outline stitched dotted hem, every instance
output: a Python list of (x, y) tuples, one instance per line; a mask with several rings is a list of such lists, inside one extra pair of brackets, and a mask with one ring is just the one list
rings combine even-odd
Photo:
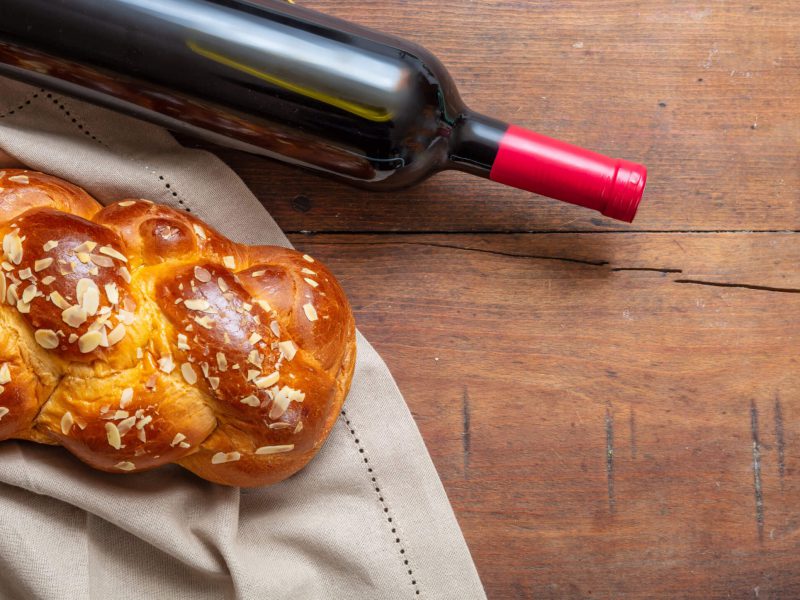
[[(95, 136), (89, 130), (68, 108), (62, 99), (50, 93), (46, 93), (46, 97), (52, 101), (73, 124), (86, 135), (91, 139), (111, 150), (110, 146)], [(159, 180), (163, 182), (165, 187), (177, 201), (182, 208), (187, 212), (192, 213), (191, 208), (188, 207), (184, 201), (174, 189), (174, 186), (162, 175), (158, 175)], [(40, 92), (43, 93), (47, 90), (41, 89)], [(148, 169), (153, 174), (157, 173)], [(38, 95), (33, 95), (34, 98)], [(13, 114), (13, 112), (7, 114)]]
[(47, 92), (45, 97), (53, 102), (53, 103), (77, 128), (79, 130), (91, 139), (106, 147), (109, 146), (99, 139), (74, 115), (71, 112), (65, 105), (65, 102), (60, 98), (51, 93)]
[[(420, 595), (419, 587), (408, 559), (406, 555), (406, 551), (398, 534), (395, 523), (388, 506), (383, 496), (372, 467), (370, 466), (368, 457), (364, 456), (363, 461), (367, 468), (367, 472), (384, 514), (391, 529), (396, 544), (398, 545), (400, 554), (403, 559), (403, 563), (409, 576), (416, 596)], [(355, 443), (360, 454), (365, 454), (365, 450), (356, 434), (354, 429), (347, 417), (346, 411), (342, 409), (341, 414), (345, 419), (345, 423)]]
[(5, 118), (11, 116), (29, 106), (33, 100), (39, 97), (39, 95), (45, 91), (43, 88), (38, 91), (30, 96), (18, 106), (4, 113), (0, 113), (0, 118)]
[(192, 213), (191, 208), (189, 208), (179, 196), (179, 195), (173, 188), (171, 183), (166, 181), (165, 177), (163, 175), (159, 175), (158, 177), (160, 181), (164, 182), (165, 187), (177, 201), (182, 208), (187, 212)]

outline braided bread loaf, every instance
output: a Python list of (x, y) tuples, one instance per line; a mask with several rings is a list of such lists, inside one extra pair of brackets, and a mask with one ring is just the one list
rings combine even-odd
[(3, 250), (0, 291), (0, 440), (14, 438), (61, 445), (90, 466), (114, 473), (144, 471), (173, 461), (206, 479), (226, 485), (257, 486), (282, 480), (302, 468), (321, 447), (338, 415), (350, 385), (355, 359), (355, 325), (344, 293), (328, 270), (309, 256), (277, 247), (251, 247), (235, 244), (194, 217), (145, 200), (124, 200), (103, 208), (82, 189), (52, 176), (23, 169), (0, 172), (0, 235)]

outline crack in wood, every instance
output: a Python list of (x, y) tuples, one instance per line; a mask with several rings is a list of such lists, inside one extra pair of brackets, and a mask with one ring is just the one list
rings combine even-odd
[(629, 271), (634, 271), (657, 272), (667, 274), (673, 274), (683, 273), (683, 269), (671, 268), (660, 268), (638, 267), (615, 267), (610, 269), (612, 272)]
[(394, 241), (392, 242), (339, 242), (331, 243), (332, 245), (343, 246), (347, 245), (382, 246), (401, 245), (431, 247), (475, 252), (507, 257), (557, 261), (573, 263), (599, 267), (609, 265), (608, 261), (600, 260), (591, 260), (566, 257), (514, 253), (450, 244), (443, 244), (431, 242), (412, 242)]
[(517, 258), (526, 258), (530, 259), (558, 261), (593, 266), (605, 266), (609, 264), (608, 261), (600, 260), (590, 260), (567, 257), (512, 253), (450, 244), (427, 243), (419, 242), (406, 242), (410, 245), (418, 245), (476, 252), (493, 255)]
[[(324, 244), (341, 245), (386, 246), (397, 245), (420, 246), (476, 252), (505, 257), (560, 261), (598, 267), (603, 267), (611, 265), (608, 261), (602, 260), (581, 259), (572, 257), (554, 256), (506, 252), (473, 247), (431, 242), (406, 242), (402, 241), (384, 242), (338, 242), (323, 242)], [(625, 267), (613, 267), (610, 271), (645, 271), (667, 273), (682, 273), (683, 269), (671, 268)]]
[[(419, 246), (474, 252), (506, 257), (565, 262), (596, 267), (608, 267), (611, 272), (622, 272), (631, 271), (654, 272), (666, 274), (679, 274), (685, 272), (681, 269), (663, 267), (611, 267), (609, 261), (582, 259), (570, 257), (515, 253), (456, 245), (430, 242), (405, 242), (401, 241), (383, 242), (321, 242), (325, 244), (340, 246), (387, 246), (396, 245)], [(744, 289), (782, 293), (800, 294), (800, 288), (789, 288), (752, 284), (724, 282), (718, 282), (696, 279), (674, 279), (673, 283), (729, 288)]]
[(785, 293), (800, 293), (800, 288), (786, 288), (760, 285), (735, 283), (715, 282), (701, 280), (687, 279), (677, 279), (673, 282), (680, 284), (688, 284), (710, 286), (714, 287), (735, 288), (774, 292)]
[(755, 514), (759, 541), (763, 543), (764, 531), (764, 515), (765, 511), (761, 475), (761, 445), (758, 432), (758, 412), (754, 401), (751, 400), (750, 415), (750, 421), (752, 441), (753, 472), (754, 482)]

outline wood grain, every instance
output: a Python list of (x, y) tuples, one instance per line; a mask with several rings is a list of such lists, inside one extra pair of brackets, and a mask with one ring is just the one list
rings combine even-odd
[(443, 174), (414, 189), (391, 195), (372, 195), (281, 165), (232, 151), (213, 149), (242, 176), (286, 231), (321, 233), (291, 236), (295, 245), (327, 262), (342, 280), (354, 304), (358, 324), (384, 357), (411, 407), (448, 492), (490, 598), (800, 598), (800, 373), (797, 350), (800, 340), (800, 16), (795, 0), (769, 2), (660, 0), (651, 1), (397, 0), (303, 0), (304, 5), (421, 42), (446, 62), (472, 108), (599, 151), (648, 164), (649, 188), (636, 222), (630, 227), (589, 212), (456, 173)]
[(401, 1), (305, 0), (301, 4), (414, 40), (433, 50), (449, 68), (466, 100), (474, 109), (598, 151), (645, 163), (651, 172), (645, 199), (633, 227), (594, 213), (458, 173), (442, 174), (415, 188), (398, 194), (382, 195), (360, 191), (266, 160), (254, 160), (226, 151), (223, 156), (259, 194), (281, 225), (288, 231), (523, 231), (666, 230), (799, 229), (800, 121), (797, 98), (800, 87), (800, 40), (797, 4), (791, 0), (758, 3), (739, 1), (686, 1), (540, 2), (504, 0)]
[(797, 348), (800, 343), (800, 248), (793, 234), (680, 235), (676, 234), (560, 234), (519, 236), (446, 236), (292, 236), (295, 245), (328, 263), (340, 277), (354, 305), (359, 326), (387, 360), (422, 431), (452, 501), (490, 598), (710, 598), (789, 597), (800, 596), (800, 561), (795, 550), (799, 539), (800, 381)]

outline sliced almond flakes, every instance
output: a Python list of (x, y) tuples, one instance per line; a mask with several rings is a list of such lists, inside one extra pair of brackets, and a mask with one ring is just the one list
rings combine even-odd
[(214, 321), (209, 318), (208, 316), (204, 316), (200, 317), (195, 316), (193, 320), (204, 328), (209, 330), (213, 328)]
[(34, 335), (36, 342), (42, 347), (46, 349), (54, 349), (58, 347), (59, 341), (57, 334), (53, 330), (47, 329), (37, 329)]
[(74, 420), (71, 412), (68, 411), (64, 413), (60, 422), (60, 427), (63, 435), (69, 435), (70, 432), (74, 424)]
[(270, 419), (274, 420), (280, 418), (285, 412), (290, 402), (289, 396), (279, 391), (274, 394), (274, 398), (268, 415)]
[(120, 434), (119, 430), (115, 424), (108, 421), (105, 425), (106, 434), (108, 443), (114, 448), (118, 450), (122, 447)]
[(188, 344), (188, 339), (186, 335), (179, 333), (177, 337), (177, 346), (180, 350), (184, 350), (188, 351), (190, 348)]
[(117, 250), (109, 246), (103, 246), (98, 249), (100, 253), (110, 257), (121, 261), (127, 263), (127, 258)]
[(3, 363), (0, 367), (0, 385), (5, 385), (11, 382), (11, 376), (10, 369), (8, 363)]
[(131, 416), (121, 421), (117, 426), (118, 432), (120, 436), (124, 436), (134, 425), (136, 422), (136, 416)]
[(204, 311), (208, 309), (210, 305), (208, 301), (204, 299), (193, 298), (191, 299), (186, 299), (183, 304), (190, 310)]
[(47, 268), (52, 265), (53, 261), (53, 257), (47, 257), (47, 258), (36, 260), (34, 263), (34, 271), (39, 272)]
[(83, 324), (87, 319), (87, 314), (85, 309), (77, 304), (69, 307), (62, 312), (62, 320), (71, 327), (76, 328)]
[(280, 378), (280, 374), (276, 371), (268, 375), (261, 377), (256, 378), (254, 381), (255, 385), (259, 388), (264, 389), (268, 388), (276, 384)]
[(318, 321), (318, 315), (314, 307), (311, 303), (307, 303), (302, 306), (307, 319), (311, 322)]
[(285, 358), (289, 361), (293, 359), (297, 351), (297, 346), (290, 340), (279, 342), (278, 346), (281, 352)]
[(103, 340), (103, 335), (97, 331), (89, 331), (79, 337), (78, 342), (80, 353), (87, 353), (93, 351), (100, 345)]
[(109, 302), (114, 305), (119, 304), (119, 293), (118, 288), (116, 284), (111, 282), (104, 285), (104, 289)]
[(228, 452), (230, 453), (219, 452), (213, 455), (211, 461), (212, 464), (221, 464), (229, 462), (234, 462), (240, 460), (241, 456), (239, 452)]
[(181, 366), (181, 373), (188, 384), (193, 385), (197, 382), (197, 375), (194, 370), (190, 363), (183, 363)]
[(87, 240), (82, 243), (74, 248), (72, 252), (76, 254), (85, 253), (91, 253), (97, 246), (97, 242)]
[(70, 308), (71, 304), (57, 291), (52, 291), (49, 296), (50, 300), (54, 305), (63, 310)]
[(90, 254), (89, 257), (90, 261), (99, 267), (108, 268), (113, 268), (114, 264), (113, 260), (109, 257), (95, 254)]
[(240, 403), (248, 405), (254, 407), (260, 406), (260, 401), (257, 396), (253, 395), (248, 395), (240, 400)]
[(21, 261), (23, 252), (21, 239), (17, 230), (14, 230), (4, 236), (2, 245), (5, 257), (12, 263), (16, 265), (19, 265)]
[(29, 284), (23, 291), (21, 299), (22, 302), (28, 304), (38, 295), (38, 291), (35, 284)]
[(199, 282), (206, 283), (210, 282), (212, 277), (210, 272), (206, 269), (195, 265), (194, 270), (194, 276)]
[(108, 345), (112, 346), (118, 343), (125, 337), (126, 333), (126, 328), (122, 323), (118, 323), (112, 330), (108, 332), (107, 337)]
[(134, 391), (130, 386), (122, 390), (119, 406), (123, 409), (127, 407), (133, 399)]
[(294, 449), (294, 444), (288, 444), (284, 445), (278, 445), (266, 446), (260, 447), (255, 450), (255, 455), (266, 455), (289, 452)]

